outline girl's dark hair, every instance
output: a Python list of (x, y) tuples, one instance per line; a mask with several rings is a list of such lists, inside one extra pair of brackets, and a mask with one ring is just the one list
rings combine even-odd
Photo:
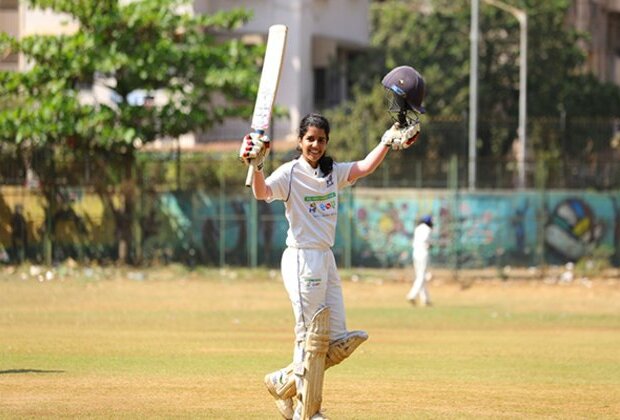
[[(330, 127), (328, 120), (322, 115), (318, 113), (310, 113), (303, 117), (299, 126), (298, 138), (302, 139), (307, 132), (309, 127), (315, 127), (324, 131), (326, 136), (326, 140), (329, 141)], [(333, 166), (333, 159), (326, 154), (324, 154), (319, 160), (318, 164), (325, 177), (332, 172)], [(299, 145), (297, 150), (301, 152)]]

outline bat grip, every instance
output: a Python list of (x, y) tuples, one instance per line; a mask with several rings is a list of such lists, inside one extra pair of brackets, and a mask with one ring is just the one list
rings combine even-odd
[[(251, 187), (253, 181), (255, 169), (255, 165), (252, 160), (251, 162), (250, 160), (246, 177), (245, 186), (247, 187)], [(265, 131), (261, 129), (256, 129), (254, 132), (259, 134), (261, 137), (265, 132)]]
[(247, 187), (251, 187), (253, 180), (255, 170), (255, 166), (253, 162), (250, 162), (247, 173), (246, 177), (245, 186)]

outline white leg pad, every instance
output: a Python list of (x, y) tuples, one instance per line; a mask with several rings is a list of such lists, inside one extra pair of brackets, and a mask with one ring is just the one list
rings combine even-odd
[(301, 420), (308, 420), (318, 413), (321, 407), (326, 354), (329, 346), (329, 308), (323, 307), (316, 312), (311, 322), (306, 335), (303, 366), (304, 370), (302, 381), (303, 386), (300, 394), (301, 414)]
[(350, 331), (344, 338), (333, 342), (330, 345), (326, 356), (325, 369), (329, 368), (340, 363), (347, 358), (364, 342), (368, 339), (368, 334), (364, 331)]
[[(333, 342), (329, 345), (325, 361), (325, 370), (340, 363), (347, 358), (364, 342), (368, 339), (368, 334), (364, 331), (350, 331), (344, 338)], [(286, 374), (280, 383), (272, 384), (267, 386), (270, 392), (274, 398), (286, 401), (296, 396), (296, 392), (295, 376), (293, 373), (293, 363), (285, 368)], [(265, 380), (267, 384), (267, 376)]]

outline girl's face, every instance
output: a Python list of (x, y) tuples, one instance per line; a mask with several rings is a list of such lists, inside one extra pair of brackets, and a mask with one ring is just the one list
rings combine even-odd
[(313, 126), (309, 126), (304, 136), (298, 141), (301, 148), (303, 158), (315, 169), (318, 165), (319, 159), (324, 155), (327, 148), (327, 144), (328, 140), (324, 130)]

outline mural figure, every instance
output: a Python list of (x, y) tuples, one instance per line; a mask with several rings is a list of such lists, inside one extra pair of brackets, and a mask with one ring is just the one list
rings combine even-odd
[(219, 252), (220, 230), (216, 221), (213, 217), (206, 217), (202, 226), (202, 246), (206, 265), (217, 265), (219, 262)]
[(271, 258), (272, 256), (274, 229), (273, 213), (269, 204), (263, 201), (257, 201), (260, 221), (258, 225), (260, 232), (259, 241), (262, 241), (261, 254), (264, 258), (274, 260), (266, 262), (270, 263), (277, 263), (280, 255), (276, 255), (275, 258)]
[(615, 267), (620, 266), (620, 206), (616, 197), (610, 197), (612, 204), (614, 212), (614, 234), (613, 238), (614, 248), (614, 253), (612, 257), (612, 262)]
[(575, 262), (592, 251), (596, 246), (603, 233), (603, 228), (602, 224), (597, 222), (594, 213), (588, 204), (581, 199), (577, 198), (569, 198), (562, 201), (558, 204), (550, 215), (544, 231), (546, 246), (553, 254), (566, 262), (569, 261)]
[(521, 207), (517, 208), (512, 218), (511, 223), (513, 227), (514, 231), (515, 239), (515, 250), (518, 255), (524, 255), (526, 252), (526, 239), (525, 218), (529, 205), (529, 201), (530, 200), (526, 199)]
[(12, 260), (20, 265), (25, 259), (26, 255), (26, 251), (28, 247), (28, 241), (27, 222), (23, 215), (23, 206), (19, 204), (15, 206), (15, 210), (11, 219), (11, 232), (12, 256)]
[(393, 201), (388, 201), (382, 204), (375, 200), (376, 208), (374, 205), (368, 209), (362, 209), (358, 210), (358, 216), (361, 215), (361, 223), (358, 219), (358, 230), (367, 231), (363, 238), (367, 241), (371, 253), (371, 257), (379, 261), (382, 266), (403, 266), (409, 263), (409, 255), (410, 243), (413, 233), (405, 228), (403, 217), (408, 217), (406, 213), (409, 209), (405, 202), (400, 207)]

